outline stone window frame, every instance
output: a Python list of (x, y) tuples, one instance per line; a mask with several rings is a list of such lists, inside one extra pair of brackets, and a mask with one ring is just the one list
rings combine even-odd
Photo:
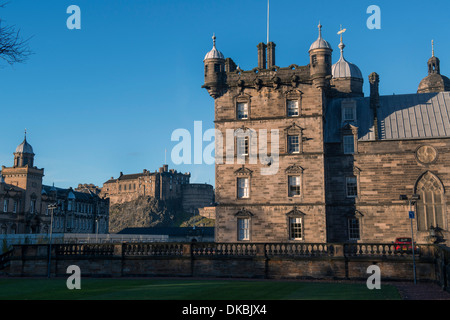
[[(448, 229), (447, 214), (447, 210), (445, 198), (446, 198), (446, 190), (444, 185), (441, 180), (437, 175), (430, 171), (426, 171), (419, 176), (416, 181), (414, 188), (414, 193), (420, 195), (420, 200), (415, 203), (416, 220), (417, 220), (416, 230), (420, 232), (429, 232), (427, 219), (426, 221), (427, 213), (427, 205), (428, 207), (432, 206), (433, 210), (433, 219), (436, 223), (436, 206), (441, 205), (441, 210), (443, 226), (438, 226), (446, 231)], [(424, 193), (421, 189), (424, 185), (423, 181), (428, 182), (434, 182), (434, 190), (430, 189), (428, 192), (430, 192), (432, 197), (431, 203), (424, 199)], [(423, 214), (425, 218), (425, 229), (419, 227), (422, 223), (420, 221), (421, 217), (421, 213), (418, 207), (423, 204), (424, 209)], [(435, 201), (435, 194), (438, 190), (440, 194), (440, 203)], [(430, 224), (430, 226), (437, 227), (433, 224)]]
[[(300, 166), (295, 164), (291, 166), (290, 166), (285, 170), (286, 180), (286, 195), (288, 199), (302, 201), (304, 196), (304, 186), (303, 182), (304, 180), (303, 175), (304, 169)], [(296, 196), (291, 196), (290, 193), (289, 177), (293, 177), (295, 176), (300, 178), (300, 195)]]
[[(243, 201), (250, 200), (252, 195), (252, 175), (253, 171), (247, 168), (243, 165), (242, 167), (234, 172), (235, 176), (235, 199), (239, 201)], [(239, 179), (248, 179), (248, 197), (239, 197)]]
[[(358, 152), (358, 127), (355, 126), (350, 124), (346, 124), (341, 130), (342, 144), (342, 152), (346, 155), (350, 155), (357, 154)], [(353, 151), (352, 153), (348, 152), (346, 152), (345, 147), (345, 137), (350, 137), (348, 136), (353, 136)]]
[[(301, 116), (302, 114), (302, 97), (303, 93), (299, 90), (290, 90), (285, 93), (285, 113), (286, 117), (291, 118), (297, 118)], [(298, 113), (297, 115), (289, 115), (289, 111), (288, 104), (289, 101), (297, 101)]]
[[(247, 94), (243, 93), (241, 93), (233, 98), (234, 102), (235, 118), (238, 121), (247, 121), (251, 119), (251, 96)], [(238, 105), (241, 103), (247, 103), (247, 118), (239, 118), (238, 107)]]
[[(285, 141), (284, 145), (285, 149), (285, 154), (289, 154), (293, 155), (302, 154), (303, 152), (303, 131), (304, 129), (299, 126), (294, 122), (291, 126), (287, 127), (284, 129), (285, 133)], [(289, 137), (292, 136), (298, 136), (299, 150), (298, 152), (290, 152), (289, 147)]]
[[(236, 240), (239, 242), (251, 242), (252, 238), (252, 221), (253, 213), (249, 211), (244, 208), (240, 210), (234, 215), (236, 220)], [(248, 238), (246, 239), (241, 239), (240, 236), (240, 221), (242, 220), (247, 220), (248, 222)]]
[[(355, 166), (354, 165), (352, 174), (346, 176), (344, 181), (345, 189), (345, 197), (346, 199), (359, 200), (361, 196), (360, 180), (360, 176), (361, 170), (357, 167)], [(348, 178), (355, 178), (356, 180), (356, 192), (357, 192), (356, 196), (349, 196), (348, 191)]]
[[(287, 233), (288, 241), (291, 242), (304, 242), (305, 240), (305, 218), (306, 214), (298, 209), (295, 205), (293, 209), (293, 210), (290, 211), (286, 213)], [(293, 219), (294, 218), (300, 218), (301, 220), (301, 238), (292, 238), (291, 219)]]
[[(356, 242), (361, 241), (361, 237), (363, 229), (363, 224), (364, 216), (360, 211), (356, 210), (353, 213), (346, 215), (347, 235), (348, 240), (351, 241)], [(350, 221), (352, 220), (357, 220), (358, 222), (358, 233), (359, 237), (357, 238), (352, 238), (351, 236), (350, 227)]]
[[(234, 154), (236, 158), (236, 164), (245, 164), (247, 158), (250, 159), (250, 163), (255, 164), (257, 163), (258, 150), (257, 139), (257, 132), (253, 129), (248, 128), (243, 126), (234, 131)], [(239, 148), (238, 144), (239, 138), (243, 138), (241, 137), (248, 138), (248, 154), (239, 154), (238, 150)]]

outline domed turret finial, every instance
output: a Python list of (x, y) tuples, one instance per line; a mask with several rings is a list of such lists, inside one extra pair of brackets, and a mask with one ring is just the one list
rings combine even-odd
[(343, 33), (347, 32), (346, 31), (346, 29), (342, 29), (342, 25), (341, 24), (340, 31), (339, 30), (338, 35), (340, 35), (340, 42), (339, 47), (341, 51), (341, 56), (343, 56), (343, 49), (345, 48), (345, 44), (343, 42)]
[(321, 29), (322, 31), (322, 26), (319, 20), (318, 30), (319, 28), (319, 38), (322, 38), (322, 32)]
[(216, 37), (214, 32), (212, 37), (213, 41), (213, 47), (217, 46), (216, 45)]

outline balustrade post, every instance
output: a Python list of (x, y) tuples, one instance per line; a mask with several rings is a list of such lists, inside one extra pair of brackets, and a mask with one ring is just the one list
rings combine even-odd
[(113, 256), (118, 257), (122, 257), (123, 253), (123, 249), (125, 244), (114, 244), (113, 252)]
[(191, 257), (192, 247), (193, 244), (191, 243), (183, 243), (182, 246), (182, 255), (185, 257)]
[(345, 257), (345, 255), (344, 244), (333, 244), (334, 250), (334, 257)]
[(257, 243), (256, 246), (256, 256), (259, 257), (265, 257), (266, 255), (265, 248), (265, 244), (263, 243)]

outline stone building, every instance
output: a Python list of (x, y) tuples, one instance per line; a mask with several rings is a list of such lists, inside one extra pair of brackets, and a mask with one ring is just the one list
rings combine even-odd
[(101, 194), (102, 196), (110, 199), (111, 204), (120, 203), (131, 201), (136, 199), (140, 196), (149, 196), (163, 200), (182, 198), (182, 186), (189, 184), (190, 173), (182, 173), (172, 169), (168, 170), (168, 165), (164, 165), (157, 171), (151, 172), (144, 169), (142, 173), (130, 174), (123, 174), (122, 171), (117, 179), (113, 177), (104, 183)]
[(40, 169), (34, 166), (34, 155), (33, 148), (28, 142), (25, 135), (24, 141), (16, 148), (14, 155), (14, 167), (8, 167), (2, 166), (0, 177), (0, 234), (33, 234), (50, 232), (51, 220), (51, 210), (48, 206), (56, 203), (58, 208), (54, 210), (53, 232), (64, 233), (108, 233), (109, 201), (101, 198), (93, 192), (80, 192), (69, 189), (63, 189), (43, 185), (44, 169)]
[[(340, 58), (333, 64), (333, 47), (322, 37), (322, 26), (319, 24), (319, 36), (310, 46), (308, 64), (301, 66), (295, 64), (285, 67), (275, 65), (275, 43), (257, 44), (258, 66), (251, 70), (244, 71), (217, 49), (215, 36), (212, 50), (205, 55), (204, 62), (205, 88), (215, 101), (215, 127), (224, 139), (216, 139), (216, 240), (222, 242), (248, 241), (255, 242), (362, 242), (391, 243), (398, 237), (411, 237), (410, 210), (416, 211), (412, 230), (420, 243), (448, 239), (449, 199), (446, 191), (450, 183), (450, 97), (448, 79), (440, 74), (440, 61), (433, 54), (428, 63), (428, 76), (421, 82), (417, 93), (405, 95), (379, 96), (380, 76), (375, 73), (369, 74), (370, 94), (365, 96), (363, 90), (364, 78), (360, 69), (345, 59), (342, 35), (339, 46)], [(410, 201), (413, 195), (421, 196), (417, 201)]]
[(109, 233), (109, 200), (101, 198), (92, 191), (83, 192), (74, 190), (71, 188), (67, 189), (57, 188), (53, 186), (46, 186), (44, 185), (42, 189), (42, 211), (47, 215), (52, 214), (48, 208), (49, 205), (56, 203), (57, 207), (53, 212), (53, 219), (52, 232), (56, 233), (99, 234), (105, 234)]

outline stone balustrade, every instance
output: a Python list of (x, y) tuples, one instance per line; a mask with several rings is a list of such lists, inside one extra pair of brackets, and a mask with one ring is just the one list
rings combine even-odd
[[(445, 286), (450, 276), (450, 252), (445, 247), (430, 245), (418, 245), (414, 261), (410, 253), (396, 251), (394, 244), (373, 244), (279, 243), (158, 243), (76, 244), (53, 244), (50, 271), (51, 276), (66, 276), (67, 267), (71, 265), (79, 265), (82, 275), (90, 277), (131, 277), (140, 276), (144, 277), (161, 276), (283, 279), (368, 279), (367, 268), (375, 264), (381, 268), (382, 279), (408, 281), (413, 279), (413, 262), (415, 262), (417, 279), (425, 281), (438, 281)], [(48, 272), (48, 245), (15, 245), (12, 252), (8, 255), (9, 265), (3, 272), (13, 276), (46, 276)]]

